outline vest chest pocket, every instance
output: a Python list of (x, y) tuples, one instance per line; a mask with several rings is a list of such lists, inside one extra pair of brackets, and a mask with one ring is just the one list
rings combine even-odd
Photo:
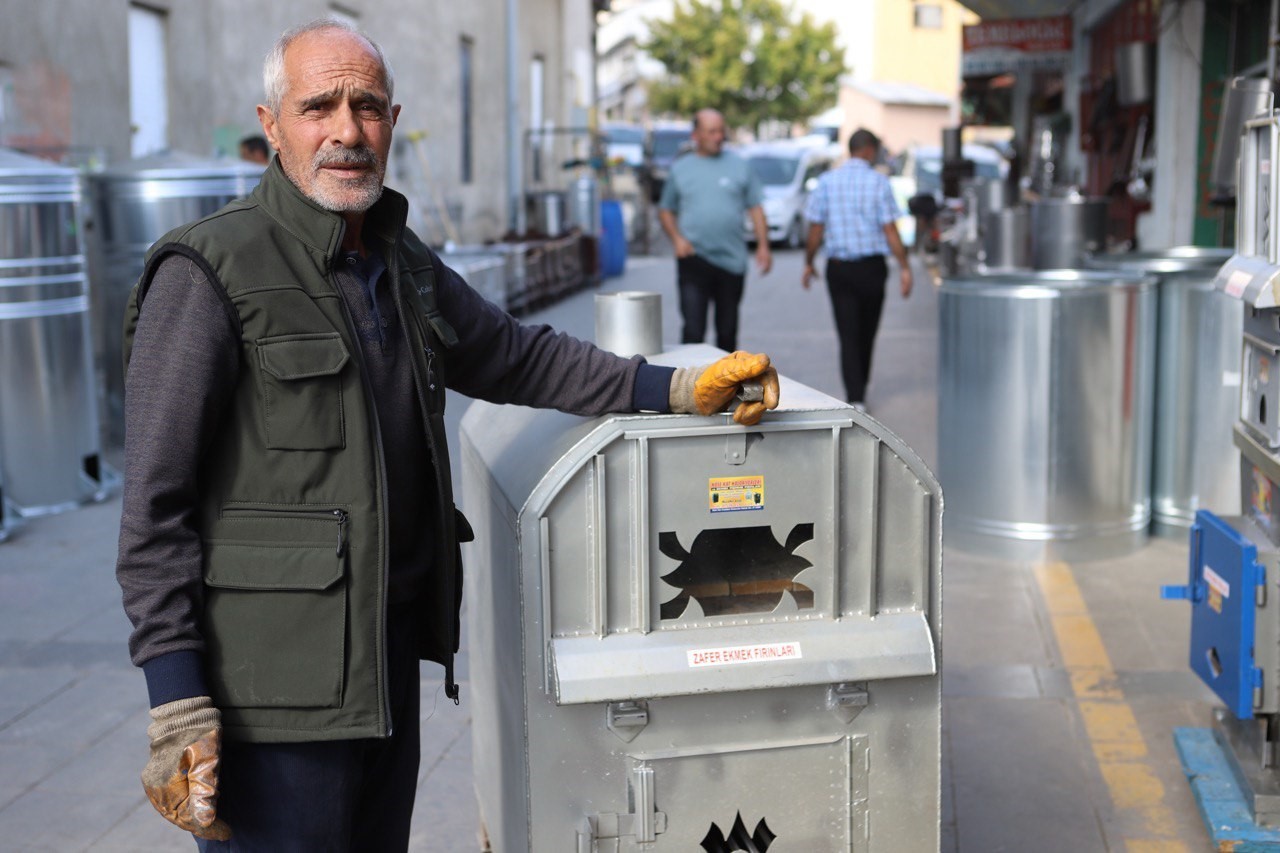
[(345, 446), (345, 428), (340, 374), (350, 356), (338, 332), (325, 333), (292, 335), (261, 339), (256, 342), (260, 371), (266, 445), (270, 449), (304, 450), (338, 449)]

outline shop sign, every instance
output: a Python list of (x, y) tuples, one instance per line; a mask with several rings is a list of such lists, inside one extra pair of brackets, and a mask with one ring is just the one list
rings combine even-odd
[(1070, 15), (1035, 19), (992, 20), (962, 27), (963, 48), (962, 61), (964, 76), (988, 75), (1031, 69), (1051, 68), (1064, 69), (1069, 65), (1072, 47), (1073, 23)]

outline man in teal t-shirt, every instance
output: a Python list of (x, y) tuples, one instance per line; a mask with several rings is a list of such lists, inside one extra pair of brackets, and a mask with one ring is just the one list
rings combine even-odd
[(716, 344), (728, 353), (737, 349), (738, 310), (744, 287), (748, 253), (742, 235), (742, 217), (744, 209), (750, 214), (757, 241), (756, 262), (761, 274), (768, 274), (772, 263), (766, 223), (761, 206), (761, 184), (745, 160), (722, 150), (726, 135), (724, 117), (714, 109), (702, 109), (695, 114), (692, 135), (694, 151), (674, 161), (659, 202), (659, 220), (675, 247), (680, 304), (683, 321), (682, 343), (703, 343), (709, 303), (715, 303)]

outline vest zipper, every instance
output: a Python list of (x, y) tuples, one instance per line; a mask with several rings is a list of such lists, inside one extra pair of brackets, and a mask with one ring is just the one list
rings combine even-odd
[(303, 510), (257, 509), (246, 507), (231, 507), (222, 510), (221, 516), (228, 517), (279, 518), (312, 518), (320, 520), (335, 520), (338, 529), (335, 555), (340, 558), (346, 554), (348, 542), (347, 529), (349, 515), (347, 511), (339, 508), (330, 510)]
[[(389, 545), (385, 516), (387, 511), (388, 497), (386, 490), (386, 462), (379, 417), (371, 390), (372, 386), (365, 361), (359, 345), (360, 340), (340, 285), (330, 269), (329, 282), (339, 297), (338, 301), (348, 332), (349, 340), (353, 342), (352, 354), (359, 366), (361, 376), (362, 390), (371, 419), (378, 465), (379, 499), (380, 514), (378, 519), (380, 540)], [(389, 584), (389, 568), (385, 558), (380, 565), (381, 581), (378, 591), (379, 606), (381, 611), (381, 631), (376, 639), (377, 657), (381, 661), (382, 708), (387, 738), (394, 734), (394, 722), (391, 717), (391, 702), (388, 671), (389, 661), (386, 644), (388, 611), (387, 602), (387, 588)]]

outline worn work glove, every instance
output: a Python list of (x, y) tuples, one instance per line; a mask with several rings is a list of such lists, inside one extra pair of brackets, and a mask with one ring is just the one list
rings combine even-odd
[(210, 697), (196, 697), (163, 704), (150, 711), (153, 722), (148, 726), (147, 733), (150, 740), (150, 758), (142, 773), (143, 787), (154, 808), (171, 823), (201, 838), (224, 841), (231, 837), (231, 830), (226, 823), (216, 817), (221, 746), (221, 718)]
[(748, 426), (758, 423), (765, 410), (777, 408), (779, 400), (779, 383), (777, 371), (771, 365), (767, 355), (737, 351), (707, 366), (691, 368), (678, 368), (672, 380), (669, 396), (671, 412), (707, 415), (725, 410), (745, 381), (759, 380), (763, 387), (763, 399), (758, 401), (743, 401), (733, 413), (734, 422)]

